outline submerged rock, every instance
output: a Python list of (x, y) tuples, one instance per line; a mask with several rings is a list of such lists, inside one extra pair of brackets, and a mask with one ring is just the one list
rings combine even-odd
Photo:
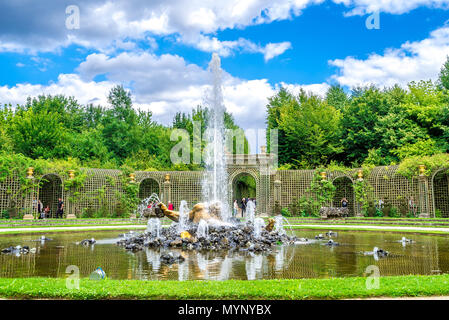
[(32, 253), (36, 253), (36, 248), (29, 248), (29, 246), (22, 246), (18, 245), (16, 246), (11, 246), (7, 248), (2, 249), (1, 252), (1, 253), (6, 254), (13, 254), (18, 255)]

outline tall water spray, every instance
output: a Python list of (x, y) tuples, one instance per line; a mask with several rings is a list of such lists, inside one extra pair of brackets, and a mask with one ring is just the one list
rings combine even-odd
[(182, 232), (186, 230), (188, 225), (189, 214), (189, 210), (187, 206), (187, 202), (184, 200), (182, 200), (180, 204), (179, 213), (178, 232)]
[(197, 230), (197, 234), (198, 238), (206, 238), (208, 237), (209, 229), (208, 223), (203, 219), (202, 218), (198, 224)]
[(203, 196), (206, 202), (219, 202), (221, 205), (221, 214), (222, 220), (227, 221), (230, 216), (228, 205), (228, 188), (225, 147), (225, 136), (224, 117), (225, 109), (222, 92), (222, 75), (221, 64), (219, 56), (214, 53), (209, 66), (212, 76), (212, 81), (213, 85), (210, 91), (206, 96), (205, 100), (208, 110), (208, 114), (207, 125), (205, 133), (205, 139), (207, 144), (205, 152), (205, 159), (206, 171), (202, 186)]
[(254, 223), (255, 217), (255, 205), (252, 200), (248, 201), (246, 208), (246, 221), (249, 222)]

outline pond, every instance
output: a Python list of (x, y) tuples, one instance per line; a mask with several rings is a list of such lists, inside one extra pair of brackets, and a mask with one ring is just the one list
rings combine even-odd
[[(320, 242), (305, 245), (279, 246), (273, 253), (256, 255), (245, 252), (204, 252), (182, 251), (186, 260), (181, 264), (165, 265), (159, 261), (160, 252), (149, 249), (133, 253), (115, 245), (115, 240), (122, 231), (97, 232), (55, 233), (45, 235), (54, 240), (43, 243), (32, 240), (40, 239), (40, 234), (28, 235), (0, 236), (0, 248), (19, 245), (26, 245), (37, 248), (37, 253), (18, 256), (7, 254), (0, 254), (0, 277), (67, 277), (66, 268), (72, 264), (79, 268), (81, 277), (86, 277), (98, 267), (102, 268), (110, 279), (175, 280), (277, 279), (317, 278), (363, 276), (367, 267), (371, 265), (377, 265), (382, 276), (417, 274), (424, 275), (449, 273), (449, 240), (446, 236), (407, 234), (407, 238), (414, 239), (416, 243), (402, 245), (399, 241), (403, 234), (394, 233), (339, 231), (335, 239), (341, 246), (329, 247)], [(390, 252), (390, 256), (376, 260), (371, 256), (365, 256), (360, 252), (371, 251), (376, 246)], [(317, 230), (295, 230), (297, 237), (313, 238), (317, 234), (326, 232)], [(85, 247), (75, 243), (92, 236), (98, 241), (94, 246)]]

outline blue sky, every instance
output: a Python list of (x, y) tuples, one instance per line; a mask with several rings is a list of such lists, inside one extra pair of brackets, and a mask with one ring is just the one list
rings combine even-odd
[[(207, 67), (214, 51), (222, 57), (225, 105), (243, 128), (264, 128), (266, 99), (273, 95), (280, 86), (285, 86), (294, 93), (303, 88), (314, 93), (324, 95), (330, 84), (340, 84), (349, 91), (352, 86), (373, 84), (383, 87), (397, 83), (405, 87), (409, 81), (436, 79), (441, 66), (449, 52), (448, 0), (294, 0), (208, 1), (199, 0), (143, 1), (78, 0), (42, 1), (26, 0), (0, 4), (0, 103), (23, 103), (27, 97), (44, 93), (73, 95), (82, 103), (106, 104), (107, 91), (115, 84), (123, 84), (132, 91), (135, 107), (152, 111), (156, 120), (168, 125), (176, 111), (187, 112), (203, 101), (204, 94), (210, 82)], [(66, 26), (66, 19), (78, 16), (75, 11), (65, 12), (70, 4), (79, 9), (79, 28), (69, 30)], [(380, 29), (366, 29), (365, 20), (373, 13), (379, 12)]]

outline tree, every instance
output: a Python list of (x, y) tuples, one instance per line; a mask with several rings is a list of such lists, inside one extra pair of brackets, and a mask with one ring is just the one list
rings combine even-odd
[(328, 104), (338, 110), (342, 110), (349, 100), (347, 95), (344, 91), (342, 87), (339, 85), (332, 85), (328, 90), (326, 94), (326, 100)]
[(120, 85), (113, 88), (111, 90), (108, 97), (108, 101), (111, 105), (111, 109), (106, 110), (104, 117), (102, 119), (102, 123), (103, 127), (102, 132), (103, 139), (108, 151), (113, 153), (116, 158), (122, 160), (140, 148), (141, 138), (140, 140), (141, 129), (138, 125), (138, 117), (136, 112), (132, 106), (131, 94)]
[(14, 149), (17, 153), (21, 153), (34, 159), (39, 158), (61, 158), (67, 156), (69, 151), (68, 148), (65, 129), (60, 121), (59, 113), (43, 111), (36, 114), (31, 106), (28, 110), (19, 110), (15, 115), (9, 128), (10, 134), (14, 141)]
[(446, 62), (445, 62), (440, 70), (439, 79), (438, 83), (442, 89), (443, 88), (449, 91), (449, 56), (447, 56)]
[(319, 97), (301, 90), (297, 98), (284, 105), (280, 112), (279, 126), (285, 134), (286, 143), (292, 156), (291, 160), (295, 163), (298, 168), (312, 168), (320, 165), (329, 163), (342, 149), (339, 141), (340, 135), (340, 125), (341, 113), (333, 107), (329, 105)]

